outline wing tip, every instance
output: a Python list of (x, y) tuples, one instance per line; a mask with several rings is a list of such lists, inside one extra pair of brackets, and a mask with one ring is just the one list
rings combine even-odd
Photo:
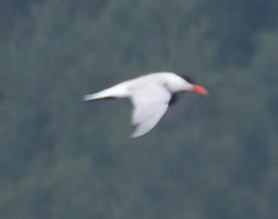
[(135, 133), (132, 133), (130, 137), (133, 138), (137, 138), (143, 135), (143, 134), (138, 133), (134, 132)]
[(147, 130), (144, 130), (140, 129), (140, 123), (136, 124), (132, 124), (133, 131), (130, 137), (133, 138), (137, 138), (146, 134), (149, 132), (150, 132), (151, 129)]
[(136, 138), (140, 136), (140, 133), (139, 135), (138, 130), (139, 124), (135, 123), (131, 125), (133, 126), (132, 127), (133, 131), (130, 137), (132, 138)]

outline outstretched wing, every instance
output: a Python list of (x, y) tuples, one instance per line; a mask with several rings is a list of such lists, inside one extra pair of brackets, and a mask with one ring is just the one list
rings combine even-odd
[(132, 91), (131, 100), (133, 104), (132, 121), (132, 125), (134, 129), (133, 134), (132, 132), (132, 137), (138, 137), (148, 132), (156, 125), (167, 110), (169, 101), (171, 97), (171, 93), (167, 89), (162, 86), (157, 85), (153, 85), (149, 86), (145, 85)]

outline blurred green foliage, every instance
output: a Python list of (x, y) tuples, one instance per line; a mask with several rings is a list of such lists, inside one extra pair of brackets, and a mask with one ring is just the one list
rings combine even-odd
[[(278, 218), (278, 173), (277, 125), (278, 103), (278, 28), (278, 1), (186, 0), (167, 1), (163, 0), (79, 0), (26, 0), (0, 0), (0, 7), (0, 182), (0, 218), (139, 218), (171, 218), (176, 219), (231, 218)], [(147, 73), (163, 70), (189, 74), (210, 91), (208, 98), (185, 95), (167, 114), (152, 132), (138, 139), (129, 139), (130, 129), (129, 125), (131, 106), (126, 100), (97, 103), (82, 103), (81, 98), (84, 94), (97, 91), (121, 81)]]

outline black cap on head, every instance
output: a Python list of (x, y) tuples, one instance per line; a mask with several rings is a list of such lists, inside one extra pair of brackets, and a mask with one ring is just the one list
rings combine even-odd
[(181, 77), (185, 80), (191, 84), (196, 84), (195, 80), (189, 76), (185, 75), (180, 75), (180, 77)]

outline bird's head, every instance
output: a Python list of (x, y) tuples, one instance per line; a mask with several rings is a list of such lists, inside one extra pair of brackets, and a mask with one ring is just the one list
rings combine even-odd
[(207, 95), (208, 93), (208, 91), (202, 86), (196, 83), (195, 80), (188, 76), (186, 76), (182, 75), (181, 77), (189, 84), (186, 86), (186, 90), (188, 91), (192, 91), (197, 93), (198, 94), (203, 95)]

